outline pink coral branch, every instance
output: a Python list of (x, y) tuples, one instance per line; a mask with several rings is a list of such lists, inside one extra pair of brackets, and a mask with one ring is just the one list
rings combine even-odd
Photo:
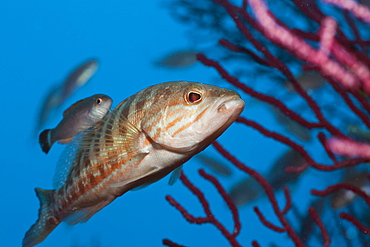
[(321, 28), (320, 33), (320, 41), (319, 54), (322, 54), (323, 58), (324, 60), (326, 55), (327, 58), (328, 57), (330, 56), (330, 51), (333, 44), (336, 31), (337, 25), (336, 21), (332, 18), (331, 17), (327, 17), (323, 19)]
[(256, 18), (263, 28), (264, 34), (268, 39), (275, 43), (284, 47), (303, 60), (311, 63), (321, 68), (324, 73), (331, 75), (343, 85), (348, 88), (356, 91), (359, 87), (358, 78), (342, 67), (335, 61), (331, 59), (327, 56), (323, 56), (323, 53), (314, 49), (287, 29), (277, 24), (272, 17), (265, 4), (262, 0), (250, 0), (250, 4), (252, 8)]
[(323, 2), (328, 3), (335, 5), (339, 7), (347, 10), (354, 14), (357, 18), (361, 19), (369, 23), (370, 23), (370, 12), (369, 8), (355, 1), (351, 0), (322, 0)]
[(357, 142), (349, 139), (336, 138), (332, 138), (327, 141), (328, 145), (333, 152), (342, 155), (354, 157), (357, 156), (365, 157), (370, 159), (370, 144)]

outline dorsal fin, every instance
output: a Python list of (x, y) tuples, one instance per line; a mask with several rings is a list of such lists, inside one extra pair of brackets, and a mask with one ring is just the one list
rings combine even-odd
[(66, 109), (63, 113), (63, 117), (69, 116), (68, 115), (72, 110), (73, 109), (85, 100), (87, 98), (83, 98), (85, 99), (82, 99), (74, 103)]

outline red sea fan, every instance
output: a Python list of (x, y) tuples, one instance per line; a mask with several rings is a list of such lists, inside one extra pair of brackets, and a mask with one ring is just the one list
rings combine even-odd
[[(292, 0), (289, 4), (313, 25), (319, 27), (314, 31), (290, 27), (275, 15), (263, 0), (245, 0), (240, 6), (225, 0), (212, 0), (213, 4), (225, 12), (220, 21), (228, 18), (236, 28), (238, 35), (228, 36), (229, 32), (219, 24), (201, 22), (207, 28), (214, 27), (226, 36), (219, 39), (219, 44), (228, 49), (229, 58), (236, 54), (249, 57), (256, 65), (278, 72), (289, 81), (297, 94), (314, 114), (314, 121), (292, 109), (281, 99), (259, 91), (243, 82), (242, 76), (234, 76), (221, 60), (211, 59), (208, 55), (198, 54), (198, 60), (207, 66), (215, 69), (223, 79), (246, 94), (277, 108), (289, 118), (315, 133), (322, 153), (331, 159), (330, 164), (319, 163), (307, 149), (305, 144), (301, 144), (290, 137), (268, 129), (258, 122), (240, 116), (237, 122), (256, 130), (268, 138), (272, 138), (277, 141), (300, 153), (307, 162), (302, 166), (286, 168), (287, 172), (301, 172), (306, 169), (313, 169), (319, 172), (332, 172), (359, 167), (370, 160), (370, 141), (357, 140), (344, 128), (354, 119), (366, 128), (370, 129), (370, 59), (368, 49), (370, 43), (368, 30), (370, 22), (370, 12), (369, 8), (351, 0), (325, 0), (321, 2), (306, 0)], [(307, 242), (298, 234), (299, 229), (288, 220), (287, 215), (293, 209), (290, 190), (284, 186), (285, 203), (283, 207), (279, 206), (273, 189), (266, 179), (259, 173), (245, 164), (220, 144), (216, 140), (213, 144), (217, 151), (230, 161), (242, 172), (250, 175), (262, 186), (274, 213), (279, 221), (279, 225), (269, 221), (258, 207), (254, 207), (254, 211), (265, 226), (276, 232), (285, 233), (296, 246), (305, 246)], [(186, 220), (194, 224), (213, 224), (229, 242), (231, 246), (245, 246), (249, 244), (238, 242), (237, 237), (243, 224), (239, 218), (238, 209), (231, 200), (222, 184), (214, 177), (201, 170), (200, 174), (214, 185), (232, 212), (234, 223), (234, 232), (229, 232), (210, 210), (210, 203), (205, 198), (203, 193), (182, 173), (181, 180), (188, 189), (197, 196), (207, 216), (195, 217), (171, 196), (166, 197), (170, 204), (180, 211)], [(351, 118), (344, 117), (340, 114), (327, 114), (324, 105), (318, 103), (308, 91), (304, 89), (296, 79), (289, 63), (283, 61), (281, 56), (276, 55), (276, 50), (289, 53), (294, 64), (300, 67), (301, 71), (314, 70), (322, 75), (335, 93), (335, 100), (343, 102)], [(370, 205), (369, 192), (350, 184), (338, 183), (320, 191), (312, 185), (311, 194), (315, 196), (327, 196), (335, 190), (346, 189), (362, 198), (366, 203), (364, 212), (369, 211)], [(349, 212), (336, 213), (328, 206), (336, 216), (351, 223), (364, 235), (370, 234), (369, 222), (365, 222), (361, 214), (350, 208)], [(305, 210), (321, 233), (323, 246), (329, 246), (333, 238), (322, 220), (321, 214), (312, 206)], [(162, 243), (168, 246), (180, 246), (167, 239)], [(337, 20), (338, 16), (344, 20), (348, 28), (343, 27)], [(360, 241), (366, 247), (366, 236), (359, 236)], [(194, 16), (201, 16), (199, 8), (194, 8)], [(323, 8), (332, 10), (333, 16), (324, 13)], [(254, 246), (260, 246), (257, 239), (250, 244)], [(334, 123), (338, 121), (342, 123), (338, 126)], [(346, 239), (347, 245), (351, 241)]]

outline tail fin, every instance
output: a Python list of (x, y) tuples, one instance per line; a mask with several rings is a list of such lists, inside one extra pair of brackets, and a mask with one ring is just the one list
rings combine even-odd
[(50, 206), (51, 198), (55, 190), (47, 190), (36, 188), (36, 194), (40, 201), (40, 207), (39, 212), (38, 219), (35, 224), (31, 226), (31, 228), (27, 231), (23, 240), (22, 247), (31, 247), (43, 241), (50, 233), (60, 222), (57, 218), (51, 215)]
[(39, 141), (42, 151), (46, 153), (47, 154), (51, 148), (52, 144), (50, 136), (51, 134), (51, 129), (47, 129), (43, 131), (42, 131), (39, 136)]

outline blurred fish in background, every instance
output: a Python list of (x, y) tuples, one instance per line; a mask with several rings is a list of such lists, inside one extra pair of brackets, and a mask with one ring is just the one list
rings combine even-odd
[(64, 82), (61, 87), (59, 102), (60, 105), (64, 103), (66, 99), (70, 97), (75, 91), (86, 84), (96, 72), (98, 68), (98, 62), (96, 59), (92, 59), (85, 62), (72, 71)]
[(302, 125), (288, 117), (278, 109), (276, 107), (270, 106), (269, 107), (272, 111), (274, 115), (276, 120), (283, 126), (285, 130), (302, 140), (307, 141), (311, 140), (310, 130), (306, 128)]
[(35, 130), (35, 135), (37, 136), (39, 131), (40, 131), (53, 113), (59, 107), (77, 90), (86, 84), (91, 78), (95, 73), (98, 67), (98, 61), (95, 59), (90, 59), (80, 65), (69, 74), (66, 79), (61, 85), (53, 85), (50, 90), (42, 104), (37, 120), (37, 124)]
[[(316, 90), (321, 88), (326, 84), (324, 84), (326, 80), (321, 74), (315, 71), (303, 71), (300, 75), (296, 77), (296, 80), (304, 90)], [(291, 92), (295, 92), (295, 91), (291, 82), (289, 81), (285, 81), (284, 84), (287, 89)]]
[[(370, 181), (367, 176), (368, 174), (366, 171), (353, 169), (350, 168), (346, 170), (343, 180), (340, 183), (350, 184), (355, 186), (362, 190), (363, 191), (368, 195), (370, 195)], [(349, 190), (344, 189), (340, 189), (340, 190), (334, 192), (331, 198), (331, 207), (334, 209), (339, 209), (343, 207), (348, 205), (350, 203), (355, 199), (356, 195), (355, 193)]]
[(102, 94), (97, 94), (78, 101), (65, 110), (63, 114), (63, 118), (61, 122), (53, 129), (47, 129), (41, 132), (39, 136), (39, 141), (42, 151), (48, 153), (53, 144), (57, 141), (62, 144), (66, 144), (76, 135), (83, 131), (88, 129), (96, 124), (108, 113), (113, 101), (109, 96)]
[(348, 134), (356, 140), (358, 141), (369, 142), (370, 142), (370, 130), (367, 130), (358, 125), (353, 124), (349, 124), (347, 127), (347, 130)]
[(257, 199), (262, 196), (264, 191), (261, 185), (252, 177), (248, 177), (248, 178), (243, 180), (236, 184), (232, 187), (229, 194), (231, 198), (231, 199), (235, 204), (237, 206), (242, 206)]
[(231, 175), (231, 171), (227, 166), (227, 165), (221, 162), (215, 158), (203, 153), (201, 153), (195, 156), (204, 166), (205, 166), (209, 168), (215, 173), (219, 174), (220, 175), (229, 176)]
[(292, 149), (284, 153), (275, 163), (270, 170), (266, 178), (275, 191), (282, 189), (282, 187), (288, 184), (292, 184), (298, 181), (298, 179), (304, 172), (296, 172), (294, 173), (286, 172), (286, 168), (291, 167), (298, 167), (303, 165), (307, 162), (301, 155), (301, 154), (296, 151)]
[(189, 51), (179, 51), (168, 54), (163, 57), (153, 64), (161, 67), (172, 68), (184, 68), (189, 67), (193, 65), (198, 62), (196, 55), (197, 55), (197, 52), (192, 50), (187, 50)]
[[(293, 184), (297, 182), (299, 177), (304, 173), (302, 172), (294, 173), (290, 173), (286, 172), (286, 168), (291, 167), (296, 167), (304, 165), (307, 161), (296, 151), (292, 149), (283, 154), (275, 163), (265, 177), (275, 191), (282, 189), (285, 185), (289, 184)], [(264, 196), (264, 190), (262, 186), (253, 178), (248, 178), (236, 184), (230, 191), (230, 196), (234, 203), (238, 206), (242, 206), (259, 198)]]

